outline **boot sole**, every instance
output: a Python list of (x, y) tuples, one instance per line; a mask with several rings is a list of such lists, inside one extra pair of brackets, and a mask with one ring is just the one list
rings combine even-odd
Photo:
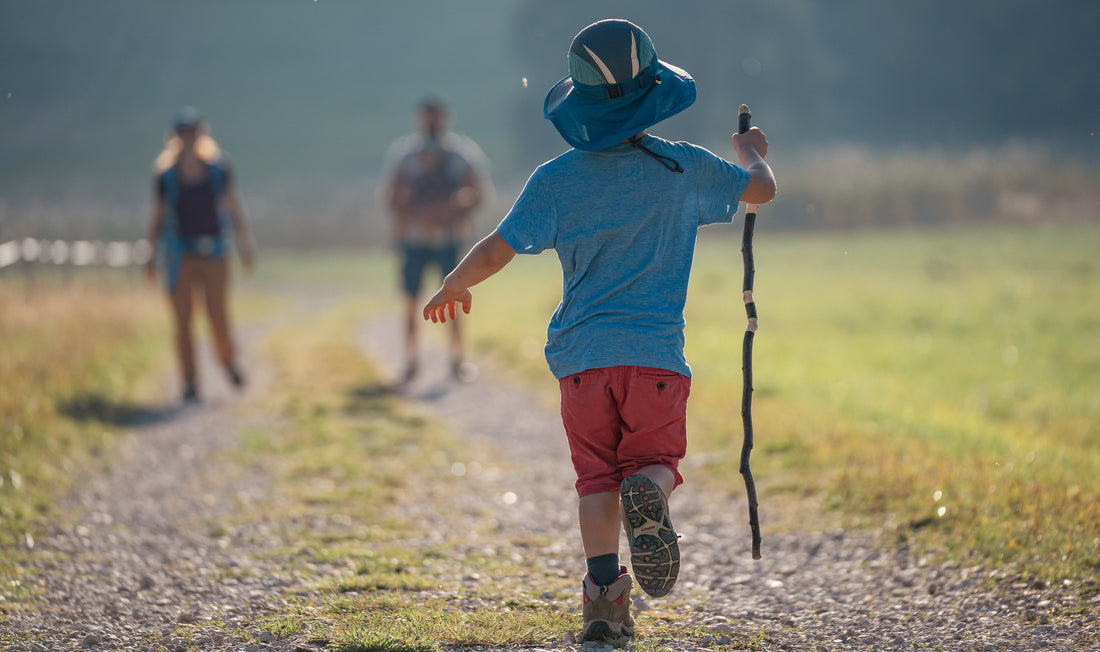
[(659, 487), (647, 477), (639, 473), (626, 478), (622, 483), (620, 494), (625, 525), (631, 553), (631, 566), (638, 584), (651, 597), (661, 597), (668, 594), (675, 584), (678, 574), (680, 558), (677, 536), (669, 519), (665, 499)]

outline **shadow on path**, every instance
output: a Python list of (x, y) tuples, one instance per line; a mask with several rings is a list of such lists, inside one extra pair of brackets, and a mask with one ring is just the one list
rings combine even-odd
[(178, 417), (187, 408), (182, 405), (143, 405), (126, 401), (122, 401), (96, 393), (88, 393), (58, 401), (57, 408), (60, 413), (74, 420), (84, 422), (93, 421), (109, 425), (131, 427), (148, 426), (168, 422)]

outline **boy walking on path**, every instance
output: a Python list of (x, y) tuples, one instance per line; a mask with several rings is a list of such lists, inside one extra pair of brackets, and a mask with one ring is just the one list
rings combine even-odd
[(517, 253), (536, 254), (550, 247), (556, 251), (563, 270), (563, 297), (549, 324), (545, 359), (560, 385), (562, 416), (577, 477), (580, 531), (588, 569), (582, 581), (583, 640), (610, 640), (634, 635), (630, 607), (631, 576), (618, 559), (620, 521), (627, 534), (633, 572), (642, 589), (656, 598), (671, 591), (679, 569), (678, 541), (670, 520), (667, 496), (683, 480), (677, 466), (686, 453), (686, 410), (691, 374), (684, 356), (684, 308), (698, 227), (732, 220), (740, 201), (761, 204), (775, 197), (775, 179), (764, 159), (768, 141), (758, 128), (731, 137), (742, 168), (690, 143), (668, 141), (646, 134), (645, 129), (687, 108), (695, 99), (694, 80), (684, 71), (657, 59), (649, 35), (627, 20), (603, 20), (587, 27), (574, 38), (568, 54), (570, 73), (548, 92), (543, 111), (573, 149), (537, 168), (502, 223), (470, 251), (423, 310), (424, 318), (438, 323), (456, 319), (456, 303), (469, 314), (472, 296), (469, 289), (502, 269)]

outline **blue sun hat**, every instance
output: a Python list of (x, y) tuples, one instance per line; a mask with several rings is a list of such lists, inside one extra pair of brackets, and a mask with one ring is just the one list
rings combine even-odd
[(568, 143), (575, 148), (588, 151), (600, 150), (631, 138), (643, 130), (686, 109), (696, 100), (695, 82), (687, 72), (657, 58), (651, 39), (640, 27), (626, 20), (610, 19), (593, 23), (576, 35), (570, 47), (568, 57), (570, 74), (549, 90), (544, 102), (544, 114)]

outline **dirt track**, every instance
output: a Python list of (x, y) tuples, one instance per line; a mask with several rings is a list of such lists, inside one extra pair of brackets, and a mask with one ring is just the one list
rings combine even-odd
[[(868, 650), (893, 649), (992, 650), (1077, 650), (1100, 634), (1100, 624), (1094, 614), (1054, 622), (1050, 614), (1071, 601), (1061, 590), (1018, 585), (998, 594), (984, 589), (983, 577), (989, 569), (930, 566), (903, 549), (878, 548), (870, 535), (840, 531), (776, 534), (768, 532), (765, 515), (763, 560), (751, 560), (743, 497), (735, 505), (717, 504), (691, 483), (690, 479), (670, 497), (676, 530), (682, 535), (680, 579), (671, 597), (681, 598), (694, 619), (711, 625), (715, 644), (731, 633), (763, 634), (762, 650)], [(508, 522), (520, 531), (563, 532), (551, 568), (575, 568), (579, 583), (584, 564), (575, 523), (575, 498), (564, 435), (557, 414), (519, 389), (485, 374), (473, 384), (457, 385), (444, 381), (442, 363), (437, 363), (436, 376), (412, 384), (408, 397), (473, 440), (486, 441), (530, 471), (531, 481), (522, 483), (518, 503), (527, 509), (509, 511)], [(365, 350), (396, 378), (400, 365), (396, 323), (372, 324), (360, 338)], [(514, 490), (518, 483), (510, 481), (504, 486), (482, 488), (483, 496)], [(768, 509), (783, 509), (766, 492), (766, 483), (759, 483)], [(698, 650), (696, 645), (669, 644), (669, 649)], [(642, 595), (640, 603), (656, 602)]]
[[(207, 399), (201, 408), (150, 410), (124, 426), (131, 431), (108, 474), (83, 476), (65, 506), (69, 519), (37, 540), (29, 580), (43, 591), (48, 603), (39, 611), (16, 614), (0, 627), (26, 638), (11, 650), (101, 649), (106, 650), (185, 649), (172, 633), (173, 623), (218, 619), (250, 632), (255, 617), (279, 609), (294, 583), (267, 571), (261, 553), (277, 548), (284, 534), (279, 524), (245, 525), (234, 520), (235, 509), (263, 496), (270, 488), (263, 468), (243, 468), (226, 455), (244, 429), (264, 423), (247, 409), (250, 397), (262, 395), (268, 382), (263, 362), (246, 353), (252, 379), (244, 398), (234, 398), (220, 377), (206, 379)], [(683, 536), (681, 580), (673, 594), (694, 621), (708, 625), (716, 645), (732, 634), (760, 634), (758, 649), (799, 650), (941, 649), (946, 650), (1071, 650), (1100, 639), (1099, 604), (1093, 603), (1090, 614), (1057, 618), (1072, 589), (1013, 585), (996, 594), (985, 589), (982, 577), (989, 569), (931, 566), (903, 550), (878, 549), (870, 536), (838, 531), (776, 535), (765, 530), (764, 560), (753, 562), (747, 551), (747, 529), (739, 519), (734, 523), (690, 482), (671, 497), (674, 522)], [(442, 369), (425, 364), (425, 377), (410, 385), (404, 397), (473, 441), (492, 443), (505, 463), (525, 469), (523, 478), (486, 474), (477, 477), (479, 496), (516, 493), (516, 501), (499, 508), (515, 532), (533, 532), (554, 542), (533, 562), (547, 569), (575, 570), (579, 587), (582, 557), (576, 532), (571, 472), (557, 414), (521, 390), (484, 371), (473, 383), (458, 385), (442, 380)], [(394, 321), (367, 324), (360, 335), (362, 349), (395, 377), (399, 339)], [(471, 496), (439, 497), (437, 503), (420, 506), (421, 516), (446, 529), (449, 515)], [(211, 632), (198, 640), (202, 649), (246, 650), (242, 641)], [(253, 647), (258, 650), (316, 650), (304, 641), (281, 639)], [(550, 641), (534, 649), (581, 649), (568, 642)], [(781, 509), (761, 482), (761, 498), (772, 509)], [(696, 645), (669, 643), (669, 649), (698, 649)], [(215, 366), (208, 358), (201, 367), (210, 375)]]

